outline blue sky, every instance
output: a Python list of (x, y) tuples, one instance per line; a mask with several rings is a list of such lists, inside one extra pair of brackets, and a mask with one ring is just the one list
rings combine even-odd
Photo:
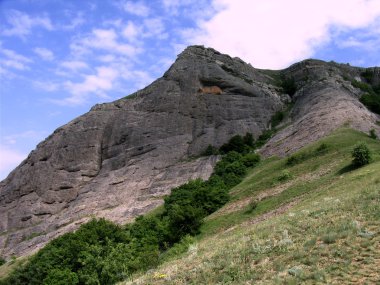
[(89, 110), (93, 104), (112, 101), (125, 96), (147, 85), (163, 74), (181, 51), (189, 44), (203, 44), (251, 63), (254, 67), (280, 69), (300, 60), (311, 57), (363, 66), (380, 66), (380, 0), (210, 0), (143, 0), (139, 1), (119, 0), (110, 1), (62, 0), (0, 0), (0, 179), (4, 178), (42, 140), (57, 128)]

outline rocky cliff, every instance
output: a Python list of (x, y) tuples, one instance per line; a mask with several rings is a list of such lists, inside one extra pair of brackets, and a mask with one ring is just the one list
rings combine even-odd
[[(162, 203), (162, 198), (171, 188), (197, 177), (206, 179), (211, 173), (218, 157), (198, 157), (208, 145), (220, 146), (233, 135), (251, 132), (256, 139), (264, 130), (271, 128), (271, 120), (274, 114), (287, 108), (291, 110), (279, 127), (280, 131), (261, 149), (262, 155), (285, 155), (327, 134), (343, 124), (350, 124), (355, 128), (368, 132), (371, 128), (380, 133), (378, 122), (380, 118), (366, 109), (358, 100), (364, 92), (350, 84), (352, 80), (362, 80), (363, 69), (338, 64), (312, 60), (307, 60), (280, 71), (258, 70), (240, 60), (200, 46), (191, 46), (184, 50), (163, 77), (157, 80), (144, 89), (114, 102), (94, 106), (89, 112), (58, 129), (37, 147), (0, 185), (0, 254), (6, 257), (29, 254), (42, 246), (51, 239), (65, 232), (73, 230), (93, 216), (106, 218), (119, 223), (127, 222)], [(287, 94), (283, 83), (291, 79), (295, 92)], [(380, 80), (379, 69), (372, 70), (374, 83)]]

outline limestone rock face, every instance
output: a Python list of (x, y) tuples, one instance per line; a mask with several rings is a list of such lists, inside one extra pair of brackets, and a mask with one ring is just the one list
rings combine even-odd
[[(292, 101), (294, 105), (290, 116), (283, 124), (284, 128), (260, 150), (265, 155), (286, 155), (323, 136), (345, 123), (364, 131), (374, 128), (379, 135), (378, 116), (368, 111), (358, 100), (363, 92), (351, 86), (350, 79), (359, 78), (363, 69), (311, 60), (301, 62), (281, 71), (268, 71), (255, 69), (238, 58), (231, 58), (212, 49), (199, 46), (191, 46), (184, 50), (163, 77), (142, 90), (111, 103), (96, 105), (87, 113), (75, 119), (57, 130), (37, 147), (0, 185), (0, 255), (5, 257), (30, 254), (58, 235), (73, 230), (92, 217), (103, 217), (119, 223), (125, 223), (163, 203), (163, 196), (168, 194), (170, 189), (192, 179), (198, 178), (207, 179), (211, 173), (218, 157), (198, 157), (208, 145), (219, 146), (228, 141), (233, 135), (251, 132), (256, 138), (265, 130), (271, 127), (271, 118), (278, 111), (282, 110)], [(284, 93), (278, 82), (281, 77), (294, 78), (298, 91), (291, 97)], [(375, 80), (379, 80), (379, 71), (375, 68)]]
[[(36, 250), (49, 240), (60, 234), (74, 229), (93, 216), (103, 217), (123, 224), (163, 203), (162, 197), (168, 194), (171, 188), (198, 177), (207, 179), (211, 173), (217, 157), (195, 158), (210, 144), (218, 146), (226, 142), (232, 135), (252, 132), (257, 136), (267, 127), (273, 113), (283, 107), (281, 96), (273, 90), (260, 88), (268, 80), (262, 74), (240, 60), (219, 53), (214, 50), (201, 47), (189, 47), (179, 57), (165, 75), (144, 89), (130, 96), (111, 103), (94, 106), (89, 112), (58, 129), (37, 147), (20, 166), (15, 169), (0, 185), (0, 249), (3, 256), (24, 255)], [(222, 90), (215, 93), (206, 90)], [(199, 92), (203, 87), (206, 92)]]
[[(352, 86), (351, 81), (355, 80), (360, 82), (365, 81), (362, 75), (365, 69), (352, 67), (344, 64), (328, 63), (316, 60), (307, 60), (296, 64), (283, 71), (287, 76), (295, 79), (298, 91), (293, 95), (292, 100), (294, 105), (291, 111), (289, 120), (283, 124), (284, 128), (275, 135), (264, 147), (260, 152), (266, 156), (276, 155), (281, 156), (285, 156), (294, 152), (309, 143), (317, 140), (327, 135), (341, 126), (346, 125), (358, 130), (368, 133), (372, 128), (380, 136), (380, 116), (369, 111), (359, 100), (365, 92)], [(372, 84), (379, 85), (380, 75), (380, 68), (370, 68), (366, 70), (373, 72)]]

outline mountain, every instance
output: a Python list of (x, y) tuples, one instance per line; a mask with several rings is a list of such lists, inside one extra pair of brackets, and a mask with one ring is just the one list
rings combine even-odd
[(252, 133), (255, 139), (267, 131), (276, 128), (277, 132), (260, 151), (265, 156), (285, 156), (345, 125), (368, 133), (372, 129), (380, 135), (379, 116), (367, 109), (359, 100), (367, 93), (366, 88), (380, 84), (380, 68), (363, 69), (335, 63), (316, 60), (306, 60), (279, 71), (263, 70), (256, 69), (240, 60), (201, 46), (190, 46), (181, 53), (175, 62), (163, 76), (145, 88), (131, 95), (111, 103), (96, 105), (87, 113), (59, 128), (36, 148), (0, 185), (0, 254), (5, 257), (27, 255), (42, 247), (45, 243), (63, 233), (74, 230), (94, 216), (103, 217), (118, 223), (124, 223), (162, 204), (162, 198), (169, 193), (170, 189), (194, 178), (209, 178), (218, 156), (201, 157), (208, 145), (219, 147), (234, 135)]

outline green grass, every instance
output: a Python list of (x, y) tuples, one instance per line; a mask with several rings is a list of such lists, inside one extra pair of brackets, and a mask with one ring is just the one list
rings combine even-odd
[[(206, 219), (199, 236), (195, 238), (187, 253), (175, 256), (158, 268), (143, 275), (136, 275), (134, 281), (127, 281), (122, 284), (300, 284), (374, 284), (380, 280), (378, 269), (380, 265), (380, 176), (380, 143), (364, 134), (345, 128), (337, 131), (328, 137), (301, 150), (298, 154), (307, 154), (305, 159), (294, 165), (287, 165), (286, 159), (272, 158), (263, 161), (247, 175), (244, 181), (231, 190), (232, 199), (229, 203)], [(357, 141), (366, 142), (373, 154), (373, 162), (366, 166), (355, 169), (350, 168), (352, 150)], [(322, 143), (329, 147), (322, 153), (315, 153)], [(285, 171), (292, 175), (286, 179), (279, 179)], [(257, 201), (255, 207), (251, 208), (252, 201)]]

